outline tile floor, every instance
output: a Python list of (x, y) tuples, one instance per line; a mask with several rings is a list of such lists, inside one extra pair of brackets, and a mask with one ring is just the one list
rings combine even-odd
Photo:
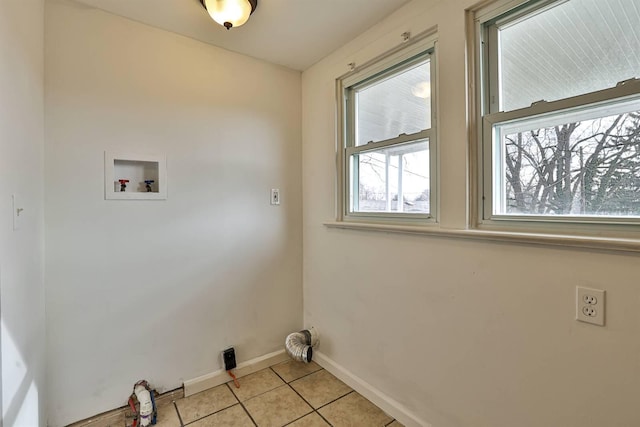
[[(237, 389), (232, 382), (213, 388), (191, 396), (171, 401), (167, 399), (158, 408), (158, 418), (157, 427), (280, 427), (284, 426), (299, 427), (324, 427), (328, 426), (341, 427), (372, 427), (379, 426), (402, 427), (400, 423), (396, 421), (352, 389), (315, 363), (305, 364), (291, 361), (287, 361), (238, 379), (241, 387)], [(131, 425), (131, 419), (126, 419), (126, 426)], [(114, 425), (122, 426), (121, 421)]]

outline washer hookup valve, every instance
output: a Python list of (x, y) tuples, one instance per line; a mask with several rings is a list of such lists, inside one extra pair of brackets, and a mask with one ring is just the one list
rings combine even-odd
[[(140, 380), (134, 385), (133, 392), (128, 399), (128, 403), (134, 419), (131, 427), (146, 427), (157, 424), (157, 408), (154, 395), (155, 395), (155, 391), (151, 389), (147, 381), (145, 380)], [(138, 405), (135, 404), (137, 400)]]
[(120, 190), (121, 192), (125, 192), (126, 190), (126, 184), (130, 181), (127, 179), (122, 179), (118, 180), (120, 184)]
[(152, 184), (156, 181), (152, 180), (145, 180), (146, 187), (146, 191), (148, 192), (152, 192), (152, 188), (151, 184)]

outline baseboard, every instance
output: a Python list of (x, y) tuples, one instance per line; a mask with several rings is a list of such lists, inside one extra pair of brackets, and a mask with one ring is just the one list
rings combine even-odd
[(431, 424), (421, 420), (401, 404), (383, 393), (363, 380), (356, 376), (340, 365), (325, 355), (319, 352), (313, 352), (313, 360), (326, 370), (349, 386), (394, 418), (407, 427), (433, 427)]
[[(83, 420), (75, 422), (66, 427), (89, 427), (104, 426), (129, 425), (132, 419), (132, 412), (127, 404), (122, 407), (99, 414)], [(156, 406), (162, 406), (184, 397), (183, 388), (176, 389), (166, 392), (155, 397)], [(129, 416), (128, 422), (127, 420), (127, 416)]]
[[(235, 370), (235, 374), (238, 378), (266, 368), (275, 364), (288, 360), (289, 358), (284, 349), (255, 358), (245, 362), (238, 364)], [(208, 389), (226, 383), (231, 379), (225, 370), (221, 369), (217, 371), (183, 382), (185, 397), (189, 396)]]

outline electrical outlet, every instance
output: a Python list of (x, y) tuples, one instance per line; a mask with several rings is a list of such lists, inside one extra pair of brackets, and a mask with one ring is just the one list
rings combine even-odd
[(581, 287), (576, 287), (576, 320), (602, 326), (604, 326), (605, 316), (605, 292), (606, 291)]
[(233, 347), (230, 347), (222, 352), (222, 356), (225, 370), (228, 371), (236, 368), (236, 366), (235, 351)]
[(279, 189), (271, 189), (271, 205), (280, 205), (280, 194)]

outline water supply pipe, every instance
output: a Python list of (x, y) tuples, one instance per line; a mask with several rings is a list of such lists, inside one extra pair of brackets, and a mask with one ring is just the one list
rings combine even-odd
[(149, 426), (151, 423), (151, 418), (153, 411), (153, 405), (151, 399), (150, 392), (142, 385), (135, 385), (134, 392), (138, 400), (140, 405), (139, 410), (140, 420), (140, 425), (143, 427)]
[(312, 327), (301, 331), (293, 333), (287, 336), (285, 343), (285, 347), (288, 354), (294, 360), (306, 363), (311, 362), (313, 353), (313, 347), (317, 345), (319, 340), (319, 333)]
[(134, 385), (134, 394), (139, 403), (138, 419), (140, 427), (145, 427), (156, 423), (155, 418), (155, 402), (150, 389), (146, 381), (140, 381)]

